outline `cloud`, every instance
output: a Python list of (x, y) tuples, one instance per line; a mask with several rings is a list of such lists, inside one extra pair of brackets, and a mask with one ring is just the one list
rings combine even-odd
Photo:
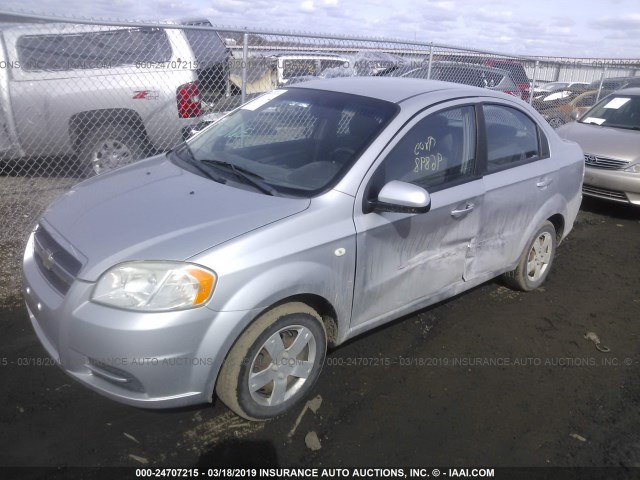
[(300, 5), (301, 10), (309, 12), (311, 12), (315, 10), (315, 8), (313, 0), (304, 0)]
[(598, 28), (616, 30), (640, 31), (640, 12), (627, 15), (610, 16), (602, 19), (590, 22), (590, 25), (594, 28)]
[(618, 2), (603, 19), (601, 0), (567, 0), (560, 5), (557, 0), (538, 0), (534, 2), (514, 2), (503, 0), (485, 0), (481, 4), (475, 0), (401, 0), (391, 3), (386, 0), (373, 0), (344, 2), (339, 0), (301, 0), (293, 4), (284, 0), (141, 0), (96, 0), (90, 3), (83, 0), (2, 0), (2, 8), (11, 11), (33, 10), (52, 15), (84, 17), (100, 19), (153, 20), (207, 17), (214, 25), (288, 31), (297, 30), (345, 35), (387, 37), (470, 47), (485, 50), (499, 50), (509, 54), (536, 55), (592, 55), (598, 57), (637, 56), (640, 49), (640, 18), (637, 0)]
[(501, 10), (489, 9), (481, 7), (474, 13), (473, 18), (485, 21), (491, 23), (502, 23), (510, 20), (513, 16), (513, 12), (508, 10)]
[(550, 20), (549, 24), (552, 26), (563, 27), (571, 27), (577, 24), (576, 23), (573, 19), (572, 19), (568, 17), (554, 17)]

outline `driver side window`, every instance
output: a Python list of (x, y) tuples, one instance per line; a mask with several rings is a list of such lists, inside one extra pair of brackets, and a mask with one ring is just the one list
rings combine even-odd
[(476, 156), (476, 135), (474, 106), (465, 106), (450, 109), (432, 114), (419, 121), (398, 143), (383, 162), (377, 175), (382, 175), (381, 184), (394, 180), (411, 183), (430, 190), (438, 190), (440, 186), (469, 177), (474, 175)]

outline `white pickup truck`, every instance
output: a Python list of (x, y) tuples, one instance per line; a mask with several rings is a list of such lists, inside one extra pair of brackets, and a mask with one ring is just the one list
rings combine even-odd
[[(169, 149), (182, 140), (186, 132), (203, 119), (207, 110), (203, 97), (204, 91), (213, 90), (224, 93), (225, 88), (228, 50), (216, 31), (176, 28), (114, 27), (51, 23), (42, 25), (4, 25), (0, 31), (0, 159), (24, 159), (41, 162), (51, 157), (73, 155), (79, 160), (82, 171), (87, 175), (98, 174), (143, 157), (147, 153)], [(179, 24), (211, 26), (208, 21), (193, 21)]]

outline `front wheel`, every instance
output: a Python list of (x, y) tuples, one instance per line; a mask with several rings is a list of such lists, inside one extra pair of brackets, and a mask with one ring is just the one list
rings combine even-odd
[(524, 291), (529, 291), (538, 288), (545, 280), (551, 268), (554, 259), (557, 241), (555, 228), (551, 222), (546, 221), (536, 233), (533, 239), (524, 250), (518, 265), (515, 270), (504, 274), (504, 280), (510, 287)]
[(284, 413), (300, 400), (304, 398), (317, 380), (325, 359), (327, 343), (325, 330), (321, 319), (317, 312), (303, 303), (295, 302), (279, 306), (267, 312), (256, 320), (246, 329), (233, 346), (221, 369), (216, 386), (217, 397), (237, 414), (249, 420), (266, 420)]

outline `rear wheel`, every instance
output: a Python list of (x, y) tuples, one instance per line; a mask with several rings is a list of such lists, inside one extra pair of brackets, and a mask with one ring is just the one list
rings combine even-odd
[(102, 125), (91, 130), (84, 139), (79, 155), (83, 176), (98, 175), (134, 162), (144, 157), (143, 141), (139, 137), (140, 133), (136, 130), (117, 125)]
[(556, 233), (555, 228), (551, 222), (545, 221), (536, 234), (523, 253), (516, 269), (511, 272), (505, 273), (503, 277), (506, 283), (513, 288), (524, 291), (529, 291), (538, 288), (545, 280), (551, 268), (554, 259), (556, 247)]
[(250, 420), (266, 420), (277, 416), (285, 412), (306, 396), (319, 376), (325, 359), (327, 343), (325, 330), (321, 319), (317, 312), (303, 303), (295, 302), (279, 306), (262, 315), (249, 326), (238, 339), (225, 360), (219, 375), (216, 387), (217, 396), (232, 410), (239, 415)]

